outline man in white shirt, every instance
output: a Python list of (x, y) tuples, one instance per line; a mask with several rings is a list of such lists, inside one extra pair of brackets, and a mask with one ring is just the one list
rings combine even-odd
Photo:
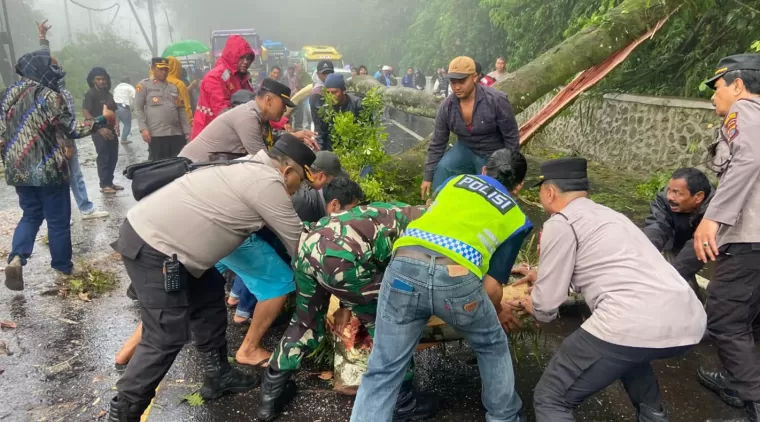
[(121, 81), (115, 88), (113, 92), (114, 101), (116, 102), (117, 106), (116, 114), (119, 121), (122, 123), (123, 127), (121, 131), (121, 144), (127, 144), (131, 143), (127, 139), (131, 131), (132, 115), (131, 111), (133, 106), (136, 93), (135, 88), (131, 85), (129, 77), (125, 77)]

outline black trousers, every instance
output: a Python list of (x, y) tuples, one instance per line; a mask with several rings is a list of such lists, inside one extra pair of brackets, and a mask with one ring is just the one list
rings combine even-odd
[(132, 403), (146, 402), (154, 397), (156, 388), (170, 368), (181, 348), (191, 340), (191, 333), (199, 351), (207, 352), (226, 346), (227, 309), (225, 305), (224, 278), (213, 266), (197, 279), (187, 272), (187, 290), (170, 293), (165, 292), (163, 277), (163, 263), (167, 256), (148, 245), (135, 233), (128, 220), (124, 221), (118, 241), (111, 246), (122, 254), (124, 264), (138, 298), (143, 326), (142, 338), (122, 377), (117, 383), (118, 396)]
[(691, 346), (660, 349), (625, 347), (602, 341), (581, 328), (565, 339), (559, 351), (554, 355), (535, 388), (534, 397), (534, 405), (537, 422), (574, 422), (572, 411), (591, 395), (602, 390), (617, 380), (621, 380), (634, 406), (638, 408), (639, 404), (645, 404), (656, 410), (661, 409), (661, 400), (658, 383), (650, 363), (654, 360), (666, 359), (678, 356), (686, 352)]
[(709, 283), (707, 290), (707, 330), (717, 346), (719, 358), (732, 379), (732, 383), (740, 398), (746, 401), (760, 402), (760, 360), (755, 350), (755, 342), (760, 340), (756, 336), (760, 335), (760, 244), (729, 244), (721, 248), (717, 258), (715, 278)]
[(178, 155), (187, 143), (186, 138), (182, 135), (177, 135), (175, 136), (162, 136), (160, 137), (156, 136), (151, 138), (151, 142), (149, 144), (149, 161), (154, 161), (162, 159), (177, 157)]
[(101, 189), (113, 185), (114, 173), (118, 159), (119, 145), (118, 138), (114, 135), (112, 140), (107, 139), (97, 132), (93, 132), (92, 137), (97, 153), (97, 167), (100, 184)]

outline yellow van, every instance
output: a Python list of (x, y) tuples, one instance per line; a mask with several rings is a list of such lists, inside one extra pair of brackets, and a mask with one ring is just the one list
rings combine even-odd
[(305, 70), (310, 74), (316, 70), (317, 65), (320, 60), (331, 60), (335, 68), (343, 68), (344, 65), (342, 59), (342, 55), (337, 50), (337, 49), (331, 46), (304, 46), (301, 53), (302, 58)]

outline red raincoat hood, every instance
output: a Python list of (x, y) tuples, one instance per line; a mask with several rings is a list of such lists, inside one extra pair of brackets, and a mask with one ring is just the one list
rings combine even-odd
[(226, 43), (219, 62), (223, 64), (225, 68), (229, 70), (233, 73), (237, 72), (237, 65), (240, 57), (249, 54), (255, 56), (255, 54), (252, 48), (244, 38), (238, 35), (233, 35), (228, 38)]

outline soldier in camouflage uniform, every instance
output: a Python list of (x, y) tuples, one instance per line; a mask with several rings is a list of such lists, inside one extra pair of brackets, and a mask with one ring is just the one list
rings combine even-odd
[[(298, 370), (303, 356), (317, 347), (325, 334), (325, 319), (331, 293), (341, 301), (342, 307), (349, 309), (361, 322), (370, 338), (374, 335), (377, 301), (384, 270), (391, 257), (393, 244), (411, 221), (421, 216), (426, 208), (397, 203), (386, 203), (376, 202), (366, 206), (356, 207), (348, 211), (324, 218), (302, 235), (294, 262), (297, 293), (297, 308), (288, 328), (272, 356), (261, 385), (261, 400), (258, 411), (259, 420), (273, 421), (295, 393), (295, 383), (290, 379), (294, 371)], [(405, 420), (407, 415), (432, 414), (436, 404), (429, 398), (415, 394), (409, 381), (399, 394), (394, 419)]]

